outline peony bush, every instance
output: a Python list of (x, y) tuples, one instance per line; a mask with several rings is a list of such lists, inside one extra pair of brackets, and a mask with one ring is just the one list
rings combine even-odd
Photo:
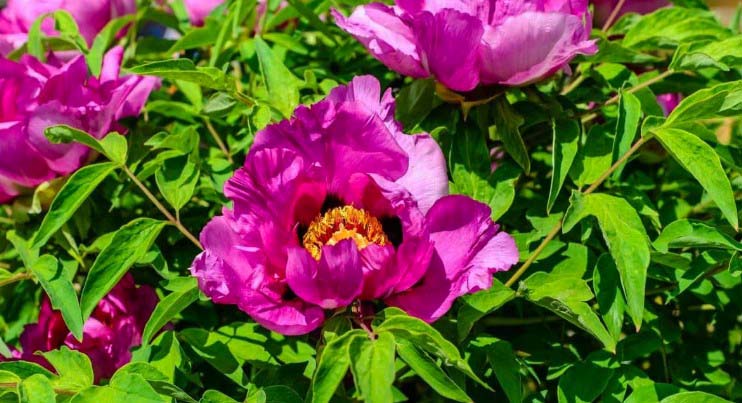
[(742, 401), (742, 239), (738, 230), (742, 195), (742, 7), (733, 15), (716, 1), (461, 0), (331, 1), (299, 0), (49, 1), (7, 0), (0, 15), (0, 402), (310, 402), (715, 402)]

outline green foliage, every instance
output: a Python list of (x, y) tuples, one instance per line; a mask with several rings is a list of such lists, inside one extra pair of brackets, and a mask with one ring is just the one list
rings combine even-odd
[[(89, 164), (65, 178), (47, 182), (0, 210), (0, 402), (42, 402), (333, 403), (354, 402), (545, 402), (712, 403), (742, 400), (742, 254), (742, 239), (738, 231), (742, 193), (742, 42), (739, 26), (723, 27), (702, 0), (674, 1), (675, 6), (646, 15), (627, 14), (606, 31), (592, 30), (600, 52), (572, 61), (572, 76), (559, 72), (549, 79), (517, 88), (486, 86), (462, 95), (464, 103), (452, 103), (434, 80), (402, 78), (368, 55), (363, 46), (336, 27), (328, 11), (334, 6), (347, 16), (359, 0), (312, 0), (268, 1), (266, 16), (258, 15), (256, 0), (228, 0), (198, 27), (190, 25), (183, 0), (167, 2), (172, 14), (154, 2), (139, 1), (139, 13), (110, 21), (89, 45), (69, 13), (60, 10), (40, 17), (30, 28), (28, 43), (7, 57), (16, 59), (26, 52), (44, 61), (52, 50), (82, 52), (92, 75), (100, 75), (104, 54), (114, 45), (124, 46), (124, 72), (162, 78), (140, 118), (121, 121), (127, 130), (97, 138), (66, 125), (48, 126), (44, 133), (52, 143), (80, 143), (91, 149)], [(449, 171), (450, 193), (469, 196), (490, 206), (493, 219), (516, 240), (521, 260), (512, 270), (495, 274), (492, 287), (457, 299), (448, 314), (431, 325), (380, 303), (359, 303), (347, 312), (329, 312), (324, 328), (305, 336), (285, 336), (266, 330), (234, 306), (215, 304), (202, 295), (189, 269), (199, 250), (198, 232), (227, 205), (223, 184), (244, 161), (258, 131), (325, 97), (332, 88), (362, 74), (375, 75), (396, 97), (395, 115), (406, 133), (428, 132), (441, 146)], [(155, 288), (160, 299), (129, 362), (109, 380), (96, 381), (89, 356), (68, 347), (36, 354), (47, 366), (7, 358), (17, 353), (24, 326), (35, 323), (42, 296), (47, 296), (75, 340), (82, 340), (84, 324), (100, 301), (126, 273)], [(681, 104), (664, 118), (656, 95), (682, 94)], [(154, 27), (170, 30), (168, 36), (147, 34)], [(42, 24), (55, 27), (57, 35), (45, 35)], [(354, 313), (372, 308), (371, 317)]]

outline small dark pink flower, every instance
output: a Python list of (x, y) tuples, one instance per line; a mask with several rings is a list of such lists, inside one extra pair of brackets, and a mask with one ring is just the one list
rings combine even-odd
[(205, 294), (218, 304), (234, 304), (266, 328), (288, 335), (306, 334), (322, 325), (326, 310), (344, 308), (356, 301), (382, 300), (424, 320), (432, 322), (447, 312), (457, 296), (491, 287), (493, 272), (508, 270), (519, 259), (514, 240), (490, 219), (490, 207), (463, 196), (448, 196), (448, 176), (444, 157), (437, 143), (428, 134), (405, 135), (399, 123), (394, 120), (394, 102), (389, 89), (382, 94), (378, 80), (366, 75), (333, 90), (326, 99), (310, 107), (300, 106), (292, 119), (275, 124), (259, 132), (244, 164), (225, 185), (225, 195), (234, 202), (204, 228), (200, 238), (206, 250), (197, 257), (190, 269)]
[(81, 144), (52, 144), (45, 138), (44, 131), (49, 126), (64, 124), (86, 131), (97, 138), (101, 138), (114, 129), (122, 133), (124, 129), (117, 124), (117, 120), (138, 115), (151, 91), (160, 83), (157, 78), (133, 76), (119, 77), (123, 49), (117, 46), (105, 55), (101, 77), (90, 77), (83, 55), (78, 56), (67, 62), (62, 62), (51, 55), (48, 63), (43, 63), (28, 55), (24, 55), (18, 63), (0, 56), (0, 203), (7, 202), (17, 195), (22, 188), (31, 188), (56, 177), (66, 175), (78, 169), (88, 158), (89, 150)]
[[(96, 35), (111, 20), (129, 14), (136, 13), (136, 0), (9, 0), (6, 6), (0, 12), (0, 55), (4, 55), (23, 44), (27, 38), (27, 34), (35, 20), (43, 14), (59, 10), (67, 10), (77, 22), (81, 35), (91, 44)], [(54, 33), (52, 20), (47, 20), (42, 25), (42, 29), (45, 33), (50, 35)]]
[(337, 24), (355, 37), (379, 60), (393, 70), (415, 78), (434, 77), (445, 86), (455, 91), (469, 91), (481, 84), (497, 84), (511, 86), (525, 85), (549, 76), (561, 69), (569, 69), (568, 63), (578, 54), (594, 54), (598, 50), (594, 42), (589, 40), (591, 21), (586, 0), (397, 0), (395, 6), (373, 3), (359, 7), (347, 18), (333, 9)]
[(13, 350), (13, 358), (34, 362), (51, 369), (50, 364), (41, 356), (34, 353), (55, 350), (63, 346), (85, 353), (91, 360), (96, 380), (110, 378), (116, 370), (131, 361), (131, 348), (141, 344), (142, 332), (158, 300), (155, 290), (148, 286), (136, 287), (132, 275), (126, 275), (99, 304), (89, 319), (85, 322), (83, 340), (79, 341), (69, 332), (60, 313), (53, 310), (47, 297), (43, 299), (37, 323), (26, 326), (20, 338), (22, 352)]
[(679, 104), (683, 98), (682, 94), (678, 93), (665, 93), (657, 96), (657, 100), (662, 109), (665, 116), (669, 116), (672, 112)]

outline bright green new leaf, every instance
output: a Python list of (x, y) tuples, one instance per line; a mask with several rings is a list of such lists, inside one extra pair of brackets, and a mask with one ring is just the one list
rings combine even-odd
[(70, 177), (62, 188), (57, 194), (50, 207), (41, 225), (32, 240), (32, 247), (37, 248), (42, 246), (71, 218), (84, 202), (103, 180), (116, 169), (115, 163), (100, 163), (81, 168)]
[(142, 334), (142, 344), (149, 344), (156, 333), (180, 312), (198, 299), (198, 294), (199, 290), (194, 278), (191, 286), (180, 291), (174, 292), (161, 300), (157, 305), (147, 323)]
[(130, 267), (146, 254), (166, 224), (166, 222), (149, 218), (139, 218), (130, 222), (117, 231), (109, 245), (101, 251), (90, 270), (81, 295), (81, 303), (83, 318), (87, 319), (100, 301), (120, 280), (126, 273)]
[(30, 269), (39, 281), (49, 297), (51, 301), (52, 307), (60, 311), (67, 327), (77, 340), (81, 340), (83, 335), (83, 320), (80, 307), (75, 290), (70, 280), (63, 272), (63, 267), (56, 258), (50, 255), (43, 255), (31, 265)]
[(320, 358), (313, 376), (311, 386), (311, 403), (326, 403), (330, 402), (337, 388), (342, 381), (350, 365), (351, 359), (349, 352), (350, 346), (356, 338), (366, 338), (369, 336), (363, 331), (357, 328), (331, 340), (321, 352)]
[(89, 52), (86, 57), (87, 64), (92, 74), (97, 77), (101, 75), (103, 60), (106, 52), (115, 39), (116, 35), (126, 26), (135, 20), (135, 14), (129, 14), (113, 19), (108, 22), (98, 34), (95, 38)]
[(255, 48), (260, 64), (261, 73), (268, 92), (270, 104), (274, 106), (286, 118), (290, 117), (300, 100), (300, 96), (299, 92), (300, 82), (274, 53), (271, 49), (260, 37), (255, 37)]
[(88, 356), (78, 351), (72, 350), (63, 345), (59, 350), (54, 350), (43, 353), (44, 358), (53, 366), (59, 377), (54, 383), (57, 388), (74, 391), (80, 391), (93, 385), (94, 379), (94, 375), (92, 365)]
[(472, 403), (473, 401), (443, 370), (440, 365), (424, 352), (417, 348), (413, 342), (403, 339), (397, 341), (397, 350), (401, 359), (408, 364), (410, 368), (434, 390), (443, 397), (459, 402), (466, 403)]
[(356, 386), (365, 402), (372, 403), (388, 403), (393, 401), (392, 386), (395, 380), (395, 343), (394, 336), (390, 333), (380, 333), (375, 340), (365, 337), (356, 337), (350, 342), (349, 351), (351, 359), (350, 366)]
[(200, 170), (196, 163), (192, 162), (189, 156), (166, 159), (157, 171), (155, 175), (156, 182), (161, 193), (171, 206), (177, 210), (182, 209), (192, 197), (198, 182)]
[(155, 76), (171, 80), (180, 80), (195, 83), (207, 88), (229, 91), (233, 89), (235, 84), (233, 79), (220, 70), (214, 67), (197, 67), (190, 59), (174, 59), (151, 62), (136, 66), (129, 69), (129, 72), (133, 74)]
[(552, 125), (553, 129), (553, 141), (552, 162), (553, 170), (547, 205), (547, 213), (550, 212), (559, 194), (578, 152), (581, 127), (577, 122), (573, 121), (559, 120), (555, 120)]
[(735, 199), (730, 182), (721, 164), (719, 157), (708, 144), (694, 135), (684, 130), (672, 128), (658, 128), (653, 131), (657, 138), (667, 150), (701, 185), (709, 194), (721, 211), (723, 215), (736, 231), (739, 227)]
[(653, 242), (653, 246), (659, 251), (666, 252), (671, 248), (684, 248), (689, 247), (712, 248), (718, 248), (734, 250), (738, 251), (742, 250), (742, 244), (727, 234), (721, 232), (719, 228), (714, 227), (700, 221), (690, 220), (678, 220), (666, 226), (658, 238)]
[(18, 386), (19, 398), (19, 403), (50, 403), (56, 401), (56, 394), (50, 381), (47, 377), (37, 374), (24, 379)]

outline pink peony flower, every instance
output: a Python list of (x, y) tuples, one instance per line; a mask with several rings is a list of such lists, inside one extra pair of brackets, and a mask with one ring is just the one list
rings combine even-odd
[(390, 89), (382, 94), (379, 82), (371, 76), (356, 77), (349, 85), (335, 88), (326, 99), (310, 107), (300, 106), (292, 119), (275, 124), (258, 133), (244, 164), (225, 185), (225, 195), (234, 202), (204, 228), (200, 237), (205, 249), (190, 267), (203, 292), (216, 303), (236, 305), (264, 327), (288, 335), (306, 334), (322, 325), (326, 310), (343, 308), (357, 301), (382, 300), (424, 320), (432, 322), (447, 312), (458, 296), (491, 287), (493, 272), (508, 270), (519, 259), (514, 240), (490, 219), (490, 208), (465, 196), (448, 196), (448, 176), (444, 157), (437, 143), (427, 134), (405, 135), (394, 118), (394, 102)]
[(669, 116), (672, 111), (679, 105), (683, 98), (682, 94), (678, 93), (665, 93), (657, 96), (657, 101), (661, 107), (663, 111), (665, 116)]
[(138, 116), (149, 94), (159, 82), (156, 78), (135, 76), (119, 77), (123, 48), (117, 47), (106, 53), (101, 77), (90, 77), (83, 56), (78, 56), (68, 62), (61, 62), (53, 57), (45, 64), (28, 55), (23, 56), (19, 62), (10, 61), (0, 56), (0, 139), (0, 203), (10, 201), (21, 189), (34, 187), (45, 181), (68, 174), (78, 169), (88, 158), (89, 150), (81, 144), (51, 144), (44, 135), (44, 130), (51, 125), (66, 124), (83, 130), (100, 139), (113, 130), (124, 131), (115, 121), (125, 117)]
[[(626, 0), (618, 13), (616, 18), (613, 22), (617, 21), (617, 18), (625, 14), (629, 13), (648, 14), (660, 8), (668, 6), (670, 3), (666, 0)], [(606, 22), (618, 4), (620, 0), (593, 0), (591, 1), (594, 6), (594, 21), (597, 26), (602, 27)]]
[(577, 54), (592, 54), (598, 51), (594, 41), (589, 40), (591, 21), (586, 0), (396, 0), (396, 6), (373, 3), (359, 7), (347, 18), (333, 9), (337, 24), (355, 37), (379, 60), (393, 70), (415, 78), (434, 77), (445, 86), (455, 91), (470, 91), (480, 84), (495, 84), (515, 86), (531, 83), (551, 75), (561, 69), (568, 69), (568, 64)]
[[(9, 0), (5, 8), (0, 11), (0, 55), (4, 55), (23, 44), (34, 21), (43, 14), (59, 10), (67, 10), (77, 22), (81, 34), (90, 45), (98, 32), (111, 20), (129, 14), (136, 13), (136, 0), (130, 0), (38, 0)], [(42, 24), (42, 30), (47, 34), (54, 34), (53, 23), (50, 19)]]
[(126, 275), (99, 304), (91, 316), (84, 324), (83, 342), (77, 341), (67, 328), (61, 314), (53, 310), (47, 297), (43, 299), (37, 323), (26, 326), (20, 338), (22, 352), (13, 351), (13, 359), (35, 362), (52, 370), (50, 364), (41, 356), (34, 354), (38, 351), (44, 352), (59, 349), (62, 345), (86, 354), (91, 360), (97, 382), (101, 379), (110, 378), (116, 370), (131, 360), (131, 348), (141, 344), (142, 332), (158, 300), (155, 290), (148, 286), (136, 287), (132, 275)]

